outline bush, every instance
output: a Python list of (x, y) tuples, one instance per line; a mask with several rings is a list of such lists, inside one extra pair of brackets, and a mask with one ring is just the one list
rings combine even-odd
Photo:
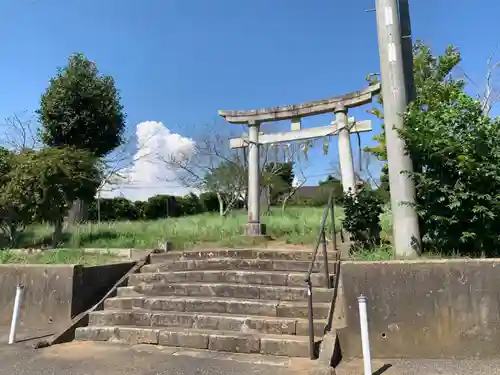
[(178, 197), (166, 195), (157, 195), (149, 198), (147, 202), (141, 201), (133, 202), (123, 197), (107, 198), (101, 198), (99, 201), (99, 209), (98, 211), (97, 199), (93, 201), (89, 208), (89, 220), (96, 221), (100, 218), (101, 221), (114, 221), (155, 220), (170, 217), (177, 217), (197, 214), (199, 213), (218, 210), (218, 204), (216, 195), (214, 203), (211, 193), (205, 193), (203, 204), (198, 196), (192, 194), (182, 197)]
[(144, 215), (146, 220), (154, 220), (162, 218), (171, 217), (181, 216), (183, 214), (178, 210), (177, 203), (177, 198), (173, 196), (165, 195), (155, 195), (157, 196), (150, 197), (146, 203), (144, 209)]
[[(14, 245), (18, 234), (24, 229), (25, 224), (21, 215), (19, 215), (18, 210), (11, 204), (10, 199), (6, 200), (0, 196), (0, 228), (2, 237), (0, 241), (0, 246), (4, 247), (5, 246), (10, 247)], [(5, 186), (8, 182), (8, 175), (12, 169), (14, 154), (1, 146), (0, 148), (0, 185)]]
[(306, 196), (301, 195), (300, 191), (293, 196), (290, 200), (289, 205), (296, 206), (319, 207), (324, 207), (328, 202), (329, 197), (333, 189), (333, 197), (335, 201), (335, 205), (343, 205), (343, 193), (342, 186), (337, 184), (321, 184), (312, 195)]
[(218, 198), (216, 193), (212, 192), (205, 192), (200, 195), (200, 202), (202, 206), (204, 211), (209, 212), (215, 212), (219, 211), (219, 203)]
[(199, 197), (192, 193), (185, 196), (177, 199), (177, 206), (180, 216), (190, 215), (194, 215), (203, 212), (203, 208), (201, 203)]
[(147, 206), (147, 202), (141, 201), (134, 201), (133, 204), (137, 213), (137, 219), (140, 220), (146, 220), (147, 218), (146, 214)]
[(93, 201), (89, 208), (89, 220), (96, 221), (99, 219), (102, 221), (131, 220), (137, 220), (141, 218), (138, 208), (136, 204), (123, 197), (110, 198), (112, 199), (103, 198), (99, 199), (99, 208), (96, 200)]
[(356, 194), (350, 191), (344, 195), (344, 213), (345, 217), (342, 223), (343, 227), (349, 234), (353, 249), (368, 249), (380, 244), (380, 231), (381, 233), (380, 215), (383, 211), (382, 206), (383, 204), (376, 191), (371, 190), (369, 186), (364, 186)]
[(99, 161), (91, 153), (81, 150), (70, 148), (43, 148), (38, 151), (25, 149), (12, 155), (8, 160), (10, 170), (7, 174), (2, 176), (2, 189), (0, 193), (0, 207), (2, 207), (2, 219), (5, 224), (5, 215), (12, 217), (26, 225), (35, 222), (47, 222), (54, 225), (53, 245), (56, 245), (61, 238), (63, 218), (68, 214), (68, 203), (78, 199), (85, 201), (91, 199), (101, 178)]
[(414, 160), (419, 167), (410, 175), (416, 184), (417, 194), (416, 210), (422, 219), (424, 248), (450, 255), (458, 253), (475, 257), (480, 256), (497, 256), (500, 248), (500, 228), (497, 221), (500, 216), (500, 146), (498, 142), (500, 136), (500, 120), (493, 120), (483, 115), (480, 103), (459, 90), (454, 90), (434, 101), (429, 101), (426, 112), (412, 106), (405, 118), (408, 125), (403, 134), (408, 148)]
[[(423, 251), (437, 252), (444, 255), (495, 256), (500, 255), (500, 228), (498, 221), (500, 214), (500, 151), (500, 120), (491, 118), (480, 103), (465, 92), (465, 81), (453, 78), (453, 72), (461, 60), (460, 53), (450, 45), (442, 56), (434, 56), (430, 48), (418, 41), (414, 46), (414, 78), (416, 97), (404, 115), (405, 127), (400, 133), (406, 144), (407, 151), (411, 156), (415, 169), (410, 175), (416, 186), (416, 200), (413, 204), (419, 216), (421, 228)], [(380, 143), (368, 149), (382, 160), (387, 160), (384, 132), (375, 139)], [(387, 192), (387, 176), (384, 172), (382, 184)], [(376, 109), (372, 112), (382, 118), (380, 111)]]

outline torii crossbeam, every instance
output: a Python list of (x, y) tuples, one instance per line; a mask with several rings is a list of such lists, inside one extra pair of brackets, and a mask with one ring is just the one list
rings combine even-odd
[[(230, 140), (230, 148), (237, 148), (248, 147), (248, 222), (246, 230), (246, 234), (250, 236), (259, 236), (265, 234), (265, 227), (260, 221), (260, 184), (259, 149), (260, 145), (311, 139), (339, 135), (339, 155), (343, 187), (344, 191), (355, 188), (355, 178), (350, 141), (350, 133), (371, 131), (371, 121), (355, 121), (347, 116), (348, 109), (370, 103), (380, 91), (380, 84), (378, 83), (362, 90), (324, 100), (313, 101), (295, 105), (281, 106), (256, 110), (234, 111), (220, 110), (218, 114), (231, 124), (248, 124), (248, 136)], [(326, 113), (334, 113), (336, 118), (331, 125), (312, 128), (301, 128), (301, 118)], [(265, 122), (271, 122), (291, 119), (291, 131), (268, 134), (260, 134), (260, 125)]]
[[(345, 126), (334, 121), (331, 125), (312, 128), (297, 129), (289, 132), (278, 132), (269, 134), (259, 133), (258, 141), (259, 145), (268, 144), (273, 144), (285, 142), (289, 142), (312, 139), (333, 136), (337, 136), (345, 127)], [(371, 131), (371, 121), (367, 120), (355, 122), (354, 118), (350, 118), (347, 127), (350, 133), (355, 133)], [(243, 148), (248, 146), (249, 143), (248, 136), (230, 139), (230, 148)]]

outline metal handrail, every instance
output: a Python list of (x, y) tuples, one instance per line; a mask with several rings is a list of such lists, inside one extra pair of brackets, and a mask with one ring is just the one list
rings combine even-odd
[(325, 226), (330, 213), (332, 224), (332, 244), (335, 251), (337, 249), (335, 219), (335, 203), (333, 189), (332, 189), (323, 215), (321, 221), (320, 229), (314, 249), (312, 259), (308, 269), (305, 281), (307, 286), (308, 304), (308, 321), (309, 339), (310, 359), (316, 359), (316, 353), (314, 331), (313, 304), (313, 296), (311, 276), (316, 260), (319, 245), (322, 244), (323, 260), (323, 270), (325, 278), (325, 288), (331, 288), (330, 276), (329, 272)]

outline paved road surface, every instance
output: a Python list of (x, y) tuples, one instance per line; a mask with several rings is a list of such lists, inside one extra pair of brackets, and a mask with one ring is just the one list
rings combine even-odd
[(286, 375), (291, 375), (307, 373), (305, 366), (310, 365), (307, 360), (292, 363), (289, 359), (274, 360), (270, 358), (268, 363), (257, 363), (261, 356), (254, 356), (249, 358), (226, 354), (191, 351), (143, 346), (132, 347), (117, 344), (74, 342), (34, 351), (25, 345), (8, 346), (4, 345), (0, 346), (0, 375), (46, 375), (50, 374), (65, 375), (92, 375), (96, 374), (117, 375)]
[[(500, 375), (500, 360), (494, 361), (464, 361), (442, 360), (416, 360), (406, 361), (398, 360), (390, 361), (374, 360), (372, 369), (375, 375)], [(357, 361), (342, 363), (337, 370), (337, 375), (363, 375), (363, 366), (362, 361)]]
[[(307, 374), (311, 363), (307, 360), (290, 360), (286, 358), (235, 355), (224, 353), (215, 353), (140, 345), (131, 347), (118, 344), (77, 342), (73, 342), (43, 349), (35, 350), (23, 343), (14, 346), (0, 345), (0, 375), (94, 375), (98, 374), (115, 375), (292, 375)], [(373, 360), (373, 369), (377, 375), (500, 375), (500, 361), (432, 361), (427, 360), (409, 361), (387, 361)], [(337, 371), (337, 375), (362, 375), (362, 361), (344, 362)]]

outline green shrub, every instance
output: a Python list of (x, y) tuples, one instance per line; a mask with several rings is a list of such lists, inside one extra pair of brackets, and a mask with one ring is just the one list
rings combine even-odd
[(344, 212), (345, 216), (343, 222), (343, 228), (347, 231), (352, 242), (352, 248), (359, 249), (368, 249), (380, 244), (380, 235), (381, 231), (380, 216), (383, 210), (382, 208), (383, 202), (375, 191), (371, 190), (370, 187), (364, 186), (356, 194), (350, 191), (344, 195)]

